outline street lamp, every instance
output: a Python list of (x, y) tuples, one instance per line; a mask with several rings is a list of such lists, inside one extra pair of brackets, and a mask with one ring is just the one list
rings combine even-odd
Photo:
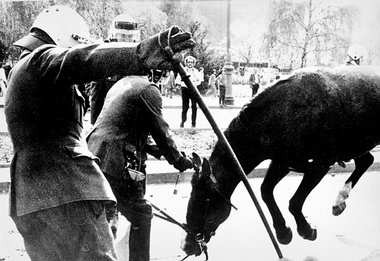
[(226, 74), (226, 87), (225, 104), (228, 105), (234, 105), (234, 99), (232, 95), (232, 75), (234, 68), (231, 61), (230, 46), (231, 35), (230, 30), (230, 24), (231, 8), (231, 4), (230, 0), (227, 0), (227, 56), (225, 62), (224, 67)]

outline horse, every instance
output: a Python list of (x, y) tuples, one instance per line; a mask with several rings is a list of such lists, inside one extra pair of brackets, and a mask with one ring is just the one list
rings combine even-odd
[[(298, 234), (304, 239), (314, 241), (317, 237), (317, 230), (307, 222), (302, 212), (302, 208), (309, 193), (314, 189), (335, 163), (341, 165), (353, 159), (355, 164), (355, 169), (346, 181), (333, 206), (333, 215), (340, 215), (346, 207), (345, 200), (362, 175), (372, 165), (374, 158), (369, 152), (380, 143), (380, 77), (369, 68), (346, 66), (345, 67), (327, 68), (319, 67), (297, 70), (288, 78), (278, 81), (245, 104), (235, 118), (231, 121), (224, 134), (246, 174), (248, 174), (264, 160), (270, 159), (271, 161), (261, 185), (261, 195), (271, 215), (277, 239), (282, 244), (290, 244), (293, 234), (276, 203), (273, 193), (275, 186), (291, 171), (303, 173), (302, 181), (289, 202), (289, 210), (296, 222)], [(218, 227), (229, 217), (231, 206), (230, 197), (241, 180), (236, 172), (236, 166), (231, 165), (231, 156), (220, 138), (216, 143), (209, 159), (204, 159), (203, 164), (199, 163), (200, 171), (195, 172), (192, 178), (192, 189), (187, 208), (186, 222), (189, 229), (180, 247), (189, 255), (200, 255), (199, 241), (208, 242)]]

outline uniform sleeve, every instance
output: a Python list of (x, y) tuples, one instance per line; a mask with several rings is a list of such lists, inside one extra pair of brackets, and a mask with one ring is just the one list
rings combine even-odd
[(54, 45), (45, 45), (37, 49), (32, 53), (33, 57), (32, 62), (46, 82), (52, 81), (56, 84), (72, 84), (85, 83), (98, 80), (117, 75), (143, 75), (146, 73), (144, 68), (141, 67), (136, 52), (136, 47), (130, 47), (123, 43), (100, 43), (102, 44), (80, 45), (70, 48), (61, 48)]
[(160, 150), (162, 154), (168, 162), (172, 165), (178, 161), (182, 157), (170, 133), (169, 125), (168, 124), (163, 117), (162, 112), (162, 101), (160, 93), (157, 88), (153, 87), (154, 88), (148, 88), (144, 91), (140, 97), (142, 101), (145, 108), (146, 120), (148, 123), (150, 133)]

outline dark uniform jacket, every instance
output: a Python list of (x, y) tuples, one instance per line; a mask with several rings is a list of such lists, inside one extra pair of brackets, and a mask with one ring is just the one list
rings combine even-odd
[(115, 177), (120, 177), (126, 164), (124, 153), (128, 151), (136, 154), (143, 163), (146, 159), (146, 156), (148, 136), (151, 135), (162, 154), (170, 164), (173, 164), (181, 158), (180, 152), (178, 151), (169, 131), (169, 127), (162, 114), (162, 100), (160, 92), (155, 84), (150, 83), (146, 77), (136, 76), (130, 76), (120, 80), (109, 90), (102, 110), (92, 130), (88, 135), (87, 140), (90, 151), (100, 158), (101, 162), (101, 169), (105, 173)]
[(84, 111), (84, 99), (76, 84), (81, 84), (95, 80), (102, 79), (115, 74), (138, 74), (142, 71), (138, 65), (135, 48), (125, 46), (121, 43), (117, 43), (119, 48), (109, 48), (116, 46), (106, 43), (90, 45), (81, 45), (69, 49), (48, 45), (41, 46), (21, 59), (12, 69), (9, 80), (9, 85), (5, 102), (5, 115), (14, 150), (14, 156), (11, 166), (11, 192), (10, 197), (11, 215), (22, 215), (72, 202), (84, 200), (105, 200), (116, 201), (108, 183), (87, 147), (83, 133), (82, 119)]

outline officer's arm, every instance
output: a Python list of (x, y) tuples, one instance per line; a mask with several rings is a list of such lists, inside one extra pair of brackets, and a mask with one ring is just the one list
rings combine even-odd
[(183, 157), (178, 150), (176, 145), (170, 133), (170, 129), (168, 124), (163, 117), (162, 112), (162, 101), (161, 96), (159, 90), (153, 87), (147, 88), (145, 92), (141, 95), (141, 99), (144, 109), (144, 113), (150, 133), (160, 150), (162, 154), (169, 163), (173, 165), (177, 162)]

